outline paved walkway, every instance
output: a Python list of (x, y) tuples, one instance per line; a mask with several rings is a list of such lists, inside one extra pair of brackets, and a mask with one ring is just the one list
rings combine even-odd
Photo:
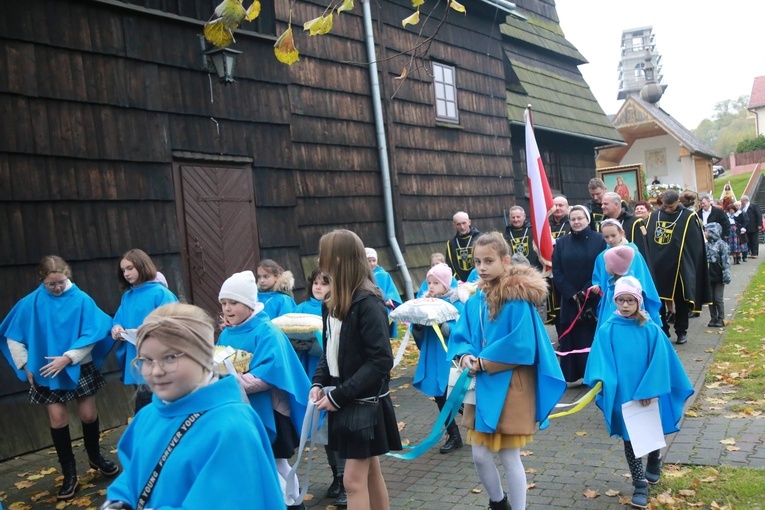
[[(528, 504), (529, 509), (604, 509), (618, 507), (618, 497), (605, 497), (607, 489), (619, 490), (622, 495), (631, 494), (632, 489), (621, 441), (607, 436), (601, 413), (593, 404), (576, 414), (553, 421), (548, 429), (538, 433), (525, 451), (524, 463), (528, 472), (529, 493)], [(383, 467), (391, 499), (391, 509), (419, 509), (460, 510), (486, 508), (488, 499), (473, 468), (469, 446), (448, 455), (440, 455), (435, 448), (412, 462), (384, 457)], [(681, 432), (668, 438), (667, 462), (676, 463), (765, 467), (765, 419), (745, 418), (727, 418), (706, 413), (697, 418), (685, 417)], [(49, 449), (0, 463), (0, 498), (7, 509), (12, 502), (30, 502), (30, 498), (46, 490), (55, 495), (54, 481), (57, 473), (30, 480), (28, 476), (57, 465), (55, 454)], [(396, 371), (393, 396), (398, 420), (404, 424), (401, 437), (415, 444), (426, 436), (437, 413), (436, 404), (410, 386), (413, 368)], [(706, 309), (701, 317), (690, 321), (689, 342), (676, 348), (697, 391), (688, 405), (693, 405), (704, 382), (705, 373), (723, 336), (705, 327), (709, 317)], [(322, 499), (331, 477), (323, 449), (312, 452), (315, 461), (307, 508), (326, 509), (333, 501)], [(726, 307), (728, 315), (734, 313), (737, 301), (762, 259), (733, 267), (733, 283), (726, 287)], [(95, 508), (104, 499), (101, 492), (109, 483), (105, 480), (95, 477), (77, 495), (90, 498)], [(122, 428), (106, 433), (103, 443), (107, 451), (114, 449)], [(27, 508), (52, 509), (56, 504), (42, 502), (51, 496), (44, 496)], [(719, 440), (734, 437), (739, 451), (729, 452)], [(567, 390), (564, 401), (571, 402), (583, 394), (583, 389)], [(85, 473), (86, 459), (81, 446), (76, 450), (81, 474)], [(587, 499), (582, 494), (587, 488), (602, 494), (597, 499)], [(20, 482), (33, 483), (30, 487), (19, 489), (14, 485)]]

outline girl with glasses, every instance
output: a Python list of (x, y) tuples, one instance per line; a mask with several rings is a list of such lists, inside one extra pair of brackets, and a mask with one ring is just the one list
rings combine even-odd
[(193, 305), (175, 303), (162, 306), (150, 313), (137, 332), (137, 357), (132, 364), (155, 395), (152, 400), (130, 423), (120, 440), (118, 448), (125, 470), (108, 488), (102, 510), (145, 508), (254, 508), (271, 509), (284, 508), (274, 460), (270, 453), (267, 433), (261, 421), (251, 407), (243, 402), (237, 380), (233, 376), (217, 377), (213, 370), (214, 322), (206, 312)]
[(158, 272), (151, 258), (141, 249), (131, 249), (122, 256), (119, 265), (119, 284), (124, 293), (119, 307), (114, 317), (111, 333), (113, 338), (118, 341), (115, 352), (122, 372), (122, 381), (129, 385), (136, 385), (135, 414), (151, 401), (151, 392), (146, 389), (141, 375), (130, 370), (130, 363), (136, 356), (136, 346), (125, 339), (126, 329), (136, 329), (141, 325), (148, 314), (160, 306), (178, 301), (176, 296), (157, 280)]
[(41, 284), (36, 290), (19, 301), (0, 325), (0, 347), (19, 378), (30, 384), (29, 402), (46, 405), (50, 424), (50, 432), (64, 478), (56, 498), (65, 500), (73, 498), (78, 486), (76, 463), (71, 443), (67, 405), (69, 400), (76, 400), (78, 414), (82, 423), (83, 441), (91, 467), (108, 477), (118, 474), (120, 468), (101, 454), (99, 443), (100, 428), (95, 397), (96, 391), (107, 383), (99, 370), (104, 358), (114, 344), (109, 335), (112, 319), (98, 307), (92, 298), (70, 281), (71, 273), (69, 265), (60, 257), (51, 255), (43, 258), (38, 269)]
[(685, 400), (693, 394), (693, 388), (675, 351), (660, 326), (642, 311), (643, 290), (638, 280), (630, 276), (624, 276), (617, 281), (614, 293), (615, 313), (601, 319), (604, 323), (598, 329), (590, 352), (584, 379), (584, 384), (593, 388), (599, 380), (604, 384), (596, 401), (604, 416), (609, 435), (623, 439), (625, 454), (631, 472), (634, 490), (631, 500), (632, 507), (646, 508), (648, 504), (648, 484), (658, 484), (661, 471), (660, 449), (650, 453), (644, 470), (642, 458), (636, 458), (622, 414), (622, 404), (637, 400), (641, 406), (648, 406), (657, 398), (663, 434), (670, 434), (678, 431)]

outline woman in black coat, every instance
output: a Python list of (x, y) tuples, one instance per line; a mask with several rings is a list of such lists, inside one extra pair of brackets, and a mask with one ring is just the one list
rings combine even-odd
[[(561, 295), (560, 324), (561, 322), (558, 351), (563, 353), (590, 347), (593, 341), (596, 325), (594, 314), (597, 309), (599, 296), (590, 293), (585, 302), (585, 295), (588, 288), (592, 286), (592, 275), (596, 258), (607, 246), (601, 234), (590, 229), (589, 213), (584, 206), (573, 206), (569, 212), (569, 220), (571, 227), (571, 234), (557, 239), (552, 259), (552, 266), (554, 282)], [(587, 353), (565, 355), (560, 357), (561, 368), (567, 382), (577, 382), (583, 378), (587, 360)], [(572, 326), (582, 306), (585, 310), (577, 322)]]
[[(389, 509), (389, 499), (378, 456), (402, 448), (394, 410), (389, 394), (388, 384), (393, 363), (393, 357), (388, 334), (388, 315), (379, 288), (375, 285), (362, 243), (356, 234), (347, 230), (336, 230), (321, 237), (319, 248), (319, 265), (331, 278), (331, 291), (323, 307), (324, 353), (316, 369), (310, 394), (318, 409), (329, 411), (329, 447), (347, 460), (343, 481), (348, 498), (348, 507), (354, 509)], [(371, 439), (342, 430), (339, 424), (340, 416), (362, 402), (378, 399), (376, 418)]]

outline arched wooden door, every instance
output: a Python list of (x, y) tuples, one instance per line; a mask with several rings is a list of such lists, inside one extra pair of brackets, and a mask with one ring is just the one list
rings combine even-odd
[(247, 167), (227, 167), (186, 164), (177, 166), (179, 208), (179, 219), (182, 238), (185, 242), (183, 254), (192, 303), (209, 311), (215, 318), (221, 312), (217, 299), (222, 282), (233, 273), (249, 269), (255, 272), (259, 259), (259, 248), (252, 180), (252, 171)]

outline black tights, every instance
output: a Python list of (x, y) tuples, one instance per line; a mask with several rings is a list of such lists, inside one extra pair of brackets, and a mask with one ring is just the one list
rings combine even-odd
[[(624, 440), (624, 449), (626, 458), (631, 474), (633, 482), (645, 480), (645, 475), (642, 458), (639, 459), (635, 457), (631, 442)], [(649, 453), (648, 456), (649, 462), (658, 460), (660, 455), (660, 450), (656, 450)]]

